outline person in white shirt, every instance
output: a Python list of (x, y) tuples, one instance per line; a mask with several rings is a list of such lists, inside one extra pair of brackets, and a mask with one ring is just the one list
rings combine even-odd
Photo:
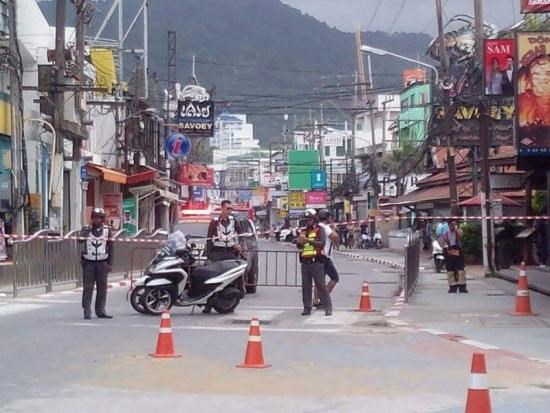
[[(326, 240), (323, 257), (324, 259), (324, 266), (325, 274), (331, 279), (327, 285), (327, 289), (330, 294), (334, 289), (339, 281), (339, 275), (331, 256), (333, 246), (338, 245), (340, 240), (337, 232), (333, 230), (330, 224), (331, 214), (327, 209), (321, 209), (317, 215), (319, 221), (319, 225), (324, 231), (326, 236)], [(317, 292), (315, 289), (314, 294), (314, 306), (320, 309), (321, 305), (317, 296)]]

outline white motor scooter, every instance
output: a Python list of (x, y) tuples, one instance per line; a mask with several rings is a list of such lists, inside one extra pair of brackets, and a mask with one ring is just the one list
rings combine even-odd
[(437, 274), (441, 272), (445, 266), (446, 259), (445, 258), (442, 247), (438, 240), (437, 239), (432, 242), (432, 255), (433, 257), (436, 270)]
[(232, 312), (237, 307), (244, 295), (243, 279), (247, 266), (247, 261), (240, 259), (225, 260), (208, 265), (196, 265), (196, 255), (191, 247), (187, 245), (187, 239), (180, 231), (169, 236), (168, 246), (162, 249), (151, 262), (143, 277), (138, 279), (130, 297), (132, 307), (137, 311), (143, 314), (158, 315), (174, 306), (186, 307), (195, 306), (213, 308), (219, 313), (224, 314)]

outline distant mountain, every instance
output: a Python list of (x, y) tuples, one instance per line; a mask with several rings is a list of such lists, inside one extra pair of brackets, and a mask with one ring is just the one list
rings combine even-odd
[[(250, 118), (255, 124), (256, 135), (264, 142), (271, 137), (279, 137), (283, 121), (282, 113), (288, 112), (292, 122), (297, 114), (298, 123), (302, 122), (309, 109), (319, 108), (319, 94), (336, 99), (352, 92), (353, 87), (319, 88), (323, 85), (350, 85), (354, 83), (353, 74), (356, 70), (355, 34), (339, 31), (277, 0), (150, 0), (149, 24), (150, 36), (150, 69), (161, 81), (160, 89), (164, 89), (167, 76), (167, 30), (177, 31), (178, 60), (177, 65), (178, 80), (184, 84), (191, 73), (191, 60), (194, 53), (197, 58), (197, 75), (202, 85), (208, 88), (215, 87), (219, 111), (224, 106), (233, 111), (252, 114)], [(368, 32), (363, 34), (363, 40), (372, 45), (414, 58), (423, 57), (431, 37), (425, 34)], [(410, 65), (392, 58), (373, 57), (374, 88), (398, 87), (401, 83), (401, 71)], [(113, 0), (96, 2), (98, 8), (88, 34), (94, 33)], [(125, 18), (127, 26), (141, 2), (125, 0)], [(40, 5), (51, 23), (54, 24), (55, 2), (42, 2)], [(336, 120), (338, 114), (331, 105), (325, 104), (325, 119)], [(114, 37), (115, 27), (111, 23), (101, 37)], [(137, 35), (131, 35), (127, 47), (137, 47)], [(133, 64), (131, 56), (124, 61), (127, 68)], [(297, 99), (298, 95), (309, 97)], [(266, 101), (265, 96), (273, 97)]]

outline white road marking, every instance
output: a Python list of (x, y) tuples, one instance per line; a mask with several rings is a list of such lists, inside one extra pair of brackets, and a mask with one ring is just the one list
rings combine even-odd
[(236, 309), (234, 313), (220, 318), (225, 319), (242, 319), (249, 320), (253, 318), (257, 318), (262, 321), (271, 321), (285, 312), (282, 310), (278, 311), (272, 310), (249, 309), (245, 308)]
[(386, 313), (385, 312), (385, 317), (398, 317), (400, 315), (400, 311), (392, 310), (394, 311), (390, 311)]
[(545, 364), (548, 365), (550, 365), (550, 360), (538, 358), (531, 357), (527, 359), (534, 362)]
[(400, 326), (408, 326), (411, 325), (407, 322), (402, 320), (390, 320), (389, 323), (393, 325)]
[(420, 331), (430, 334), (435, 335), (445, 335), (449, 334), (449, 333), (442, 331), (434, 329), (420, 329)]
[(314, 312), (311, 316), (304, 319), (304, 325), (350, 325), (358, 321), (362, 315), (358, 313), (347, 312), (339, 311), (335, 311), (332, 316), (328, 317), (323, 314), (325, 313), (321, 311), (319, 312)]
[(49, 304), (56, 303), (73, 304), (77, 302), (73, 300), (73, 301), (57, 299), (53, 298), (47, 299), (49, 298), (32, 298), (28, 297), (30, 298), (20, 298), (16, 299), (17, 302), (30, 303)]
[(47, 307), (46, 305), (32, 304), (27, 304), (11, 303), (0, 307), (0, 316), (5, 316), (17, 314), (35, 310), (40, 309)]
[(65, 295), (69, 295), (74, 293), (74, 290), (69, 290), (67, 291), (60, 291), (59, 294)]
[(0, 293), (0, 297), (7, 297), (7, 294), (5, 293)]
[[(302, 333), (309, 334), (313, 333), (326, 334), (336, 334), (342, 331), (338, 329), (303, 328), (272, 328), (264, 325), (261, 329), (262, 333), (266, 332), (281, 333)], [(228, 326), (173, 326), (172, 329), (177, 330), (220, 331), (245, 332), (249, 331), (249, 326), (238, 327)], [(81, 326), (86, 327), (90, 326), (93, 327), (110, 327), (119, 328), (123, 327), (138, 328), (147, 328), (158, 331), (158, 326), (153, 325), (135, 324), (127, 324), (121, 325), (110, 323), (96, 323), (74, 322), (72, 323), (61, 323), (64, 325), (79, 327)]]
[(467, 340), (460, 340), (459, 342), (463, 344), (464, 344), (478, 348), (485, 350), (497, 350), (500, 348), (499, 347), (473, 340), (465, 339)]

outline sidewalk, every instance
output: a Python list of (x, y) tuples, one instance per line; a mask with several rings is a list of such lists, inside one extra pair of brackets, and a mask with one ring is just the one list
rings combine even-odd
[[(537, 267), (531, 266), (526, 268), (526, 274), (528, 278), (529, 285), (529, 289), (545, 295), (550, 296), (550, 268), (541, 269)], [(520, 266), (513, 266), (509, 269), (500, 270), (496, 276), (507, 281), (517, 283), (519, 276)]]

